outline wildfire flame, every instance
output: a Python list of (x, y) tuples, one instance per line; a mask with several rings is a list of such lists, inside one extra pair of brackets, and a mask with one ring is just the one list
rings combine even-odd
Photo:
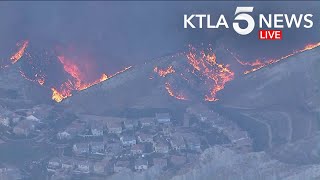
[(52, 92), (52, 100), (57, 101), (55, 102), (60, 102), (65, 99), (71, 96), (72, 96), (72, 91), (81, 91), (100, 83), (109, 79), (119, 74), (124, 72), (132, 67), (133, 66), (129, 66), (120, 71), (119, 71), (112, 75), (108, 77), (106, 74), (102, 74), (101, 77), (93, 82), (89, 83), (80, 83), (83, 81), (76, 81), (75, 83), (70, 80), (69, 80), (61, 85), (59, 89), (58, 91), (56, 88), (51, 88)]
[(167, 75), (175, 72), (174, 68), (172, 67), (174, 66), (170, 66), (166, 69), (161, 69), (156, 66), (154, 69), (154, 72), (157, 73), (158, 73), (158, 75), (162, 77), (166, 77)]
[(17, 45), (19, 48), (19, 49), (16, 53), (12, 55), (10, 59), (12, 63), (13, 64), (17, 62), (24, 54), (27, 47), (28, 47), (29, 42), (28, 40), (24, 40), (26, 41), (22, 41), (20, 44), (18, 41)]
[(217, 92), (222, 91), (220, 90), (224, 89), (226, 83), (234, 79), (234, 72), (230, 69), (228, 64), (226, 65), (217, 63), (216, 58), (216, 56), (211, 48), (209, 48), (207, 53), (204, 51), (200, 51), (200, 55), (199, 52), (198, 54), (195, 48), (191, 47), (191, 48), (188, 54), (187, 53), (187, 58), (189, 63), (194, 69), (195, 70), (199, 72), (199, 74), (209, 80), (213, 80), (213, 84), (210, 90), (209, 94), (205, 95), (205, 100), (208, 101), (216, 101), (219, 99), (215, 96), (217, 96)]
[(187, 100), (187, 98), (181, 94), (178, 94), (174, 92), (169, 82), (166, 82), (165, 84), (165, 88), (170, 96), (171, 96), (177, 99), (182, 100)]
[(271, 59), (264, 61), (258, 59), (252, 62), (246, 62), (242, 61), (238, 58), (232, 53), (229, 51), (234, 57), (241, 65), (253, 67), (252, 69), (244, 71), (244, 74), (248, 74), (252, 72), (254, 72), (268, 65), (276, 63), (280, 61), (288, 58), (299, 53), (305, 52), (306, 51), (311, 50), (315, 48), (320, 46), (320, 42), (312, 44), (308, 44), (302, 49), (294, 51), (292, 53), (285, 56), (283, 56), (277, 59)]
[(55, 89), (56, 88), (51, 88), (52, 92), (52, 100), (57, 101), (55, 102), (60, 102), (64, 99), (71, 96), (71, 93), (66, 92), (64, 91), (60, 91), (60, 92)]
[[(52, 92), (52, 100), (57, 101), (55, 102), (60, 102), (66, 98), (70, 97), (74, 91), (81, 91), (86, 89), (92, 86), (102, 82), (127, 70), (132, 67), (127, 67), (122, 70), (117, 72), (110, 76), (104, 73), (97, 79), (89, 82), (87, 81), (85, 76), (77, 64), (75, 64), (64, 56), (61, 55), (56, 57), (62, 65), (64, 70), (70, 77), (64, 82), (56, 87), (45, 84), (46, 80), (46, 75), (41, 72), (32, 75), (31, 77), (26, 75), (26, 73), (20, 69), (20, 75), (25, 79), (46, 87), (50, 88)], [(26, 51), (29, 44), (29, 40), (25, 40), (17, 43), (18, 51), (12, 55), (10, 59), (12, 64), (14, 64), (25, 55), (31, 57), (30, 53)], [(9, 67), (9, 65), (4, 65), (6, 66), (1, 65), (1, 67)]]
[(85, 76), (81, 71), (79, 67), (71, 61), (66, 58), (66, 57), (62, 56), (58, 56), (58, 59), (63, 66), (64, 70), (73, 78), (69, 79), (58, 88), (51, 88), (52, 92), (52, 99), (57, 102), (61, 102), (62, 100), (71, 96), (73, 91), (81, 91), (107, 80), (112, 77), (127, 70), (131, 68), (131, 66), (119, 71), (114, 74), (110, 76), (104, 73), (97, 79), (92, 82), (85, 82)]
[[(153, 71), (162, 78), (166, 78), (170, 74), (177, 73), (175, 77), (180, 77), (188, 83), (192, 83), (192, 80), (184, 73), (192, 73), (191, 76), (195, 75), (205, 82), (204, 83), (209, 86), (208, 93), (204, 95), (204, 101), (218, 101), (217, 93), (225, 88), (226, 83), (234, 79), (235, 73), (230, 69), (230, 65), (218, 63), (216, 55), (211, 48), (205, 50), (199, 51), (195, 48), (190, 46), (188, 53), (179, 53), (177, 56), (185, 55), (188, 65), (187, 69), (182, 73), (177, 71), (180, 69), (174, 69), (172, 65), (164, 69), (162, 69), (156, 66)], [(112, 75), (108, 75), (103, 72), (100, 77), (94, 80), (88, 81), (78, 65), (68, 60), (65, 56), (61, 55), (56, 57), (63, 66), (64, 71), (71, 77), (58, 86), (51, 86), (46, 83), (46, 75), (40, 71), (36, 74), (32, 75), (32, 79), (21, 70), (20, 71), (21, 76), (30, 81), (37, 83), (42, 86), (50, 88), (52, 92), (52, 99), (58, 103), (71, 96), (74, 91), (81, 91), (107, 80), (131, 68), (131, 66), (119, 71)], [(281, 57), (277, 59), (262, 60), (258, 59), (251, 62), (242, 61), (229, 51), (241, 65), (251, 68), (244, 71), (243, 74), (248, 74), (256, 71), (268, 65), (275, 63), (302, 52), (314, 49), (320, 46), (320, 42), (312, 44), (308, 44), (302, 49), (294, 51), (290, 54)], [(12, 55), (10, 59), (12, 64), (14, 64), (25, 55), (30, 55), (27, 49), (30, 41), (27, 40), (17, 43), (18, 51)], [(169, 95), (180, 100), (187, 100), (188, 98), (179, 92), (175, 91), (172, 85), (167, 81), (165, 84), (165, 88)], [(0, 66), (3, 67), (7, 67), (10, 65)], [(174, 55), (170, 58), (176, 57)]]
[(36, 74), (33, 76), (37, 79), (32, 79), (27, 76), (21, 69), (20, 71), (20, 75), (25, 79), (29, 81), (35, 82), (41, 84), (39, 85), (44, 85), (45, 81), (45, 76), (43, 75)]
[(38, 76), (36, 73), (36, 77), (39, 78), (37, 80), (39, 84), (43, 86), (45, 82), (45, 78), (42, 76)]
[(58, 90), (55, 88), (51, 88), (52, 92), (52, 100), (55, 100), (56, 102), (60, 102), (64, 99), (68, 97), (72, 96), (72, 91), (81, 91), (99, 83), (104, 81), (108, 79), (108, 77), (106, 74), (102, 74), (100, 78), (91, 83), (82, 83), (82, 81), (78, 81), (73, 82), (70, 80), (67, 81), (60, 86), (59, 90)]
[[(206, 84), (209, 84), (209, 93), (204, 96), (204, 101), (216, 101), (218, 100), (217, 96), (217, 92), (222, 90), (227, 82), (231, 81), (234, 77), (234, 73), (229, 67), (229, 65), (219, 64), (217, 60), (216, 56), (212, 49), (210, 48), (205, 51), (198, 51), (195, 47), (190, 46), (188, 52), (184, 54), (186, 57), (187, 61), (190, 66), (186, 70), (186, 72), (190, 72), (194, 75), (204, 80)], [(169, 95), (177, 99), (186, 100), (187, 98), (180, 94), (175, 92), (174, 90), (168, 82), (166, 82), (165, 87)], [(167, 74), (177, 72), (170, 65), (168, 68), (163, 70), (156, 67), (154, 68), (154, 72), (157, 72), (159, 76), (164, 78)], [(178, 77), (180, 77), (188, 83), (191, 82), (185, 77), (184, 73), (177, 73)]]
[[(132, 67), (133, 66), (129, 66), (120, 71), (119, 71), (112, 75), (111, 76), (107, 76), (107, 75), (103, 73), (100, 78), (90, 83), (84, 83), (80, 80), (82, 79), (76, 79), (80, 76), (77, 74), (73, 74), (75, 71), (69, 73), (75, 75), (72, 77), (77, 77), (74, 82), (71, 80), (69, 80), (64, 83), (60, 86), (59, 90), (55, 88), (51, 88), (52, 92), (52, 100), (57, 101), (55, 102), (60, 102), (65, 99), (71, 96), (72, 96), (72, 91), (81, 91), (100, 83), (109, 79), (117, 75), (126, 71)], [(74, 67), (70, 69), (76, 70), (79, 68), (78, 67), (73, 65), (69, 67)]]

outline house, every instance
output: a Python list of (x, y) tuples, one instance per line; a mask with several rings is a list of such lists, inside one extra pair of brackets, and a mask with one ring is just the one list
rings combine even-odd
[(156, 113), (156, 119), (158, 123), (169, 123), (171, 121), (171, 117), (169, 113)]
[(169, 151), (169, 147), (167, 143), (161, 141), (154, 144), (154, 151), (158, 153), (168, 153)]
[(44, 104), (42, 104), (34, 106), (31, 110), (31, 114), (38, 118), (38, 119), (43, 120), (47, 119), (50, 113), (52, 112), (53, 106)]
[(23, 135), (23, 136), (27, 136), (35, 130), (35, 122), (33, 121), (27, 120), (23, 120), (19, 122), (13, 129), (13, 133), (20, 136)]
[(67, 127), (64, 131), (58, 133), (57, 135), (57, 139), (62, 140), (69, 140), (73, 138), (78, 135), (79, 135), (84, 132), (85, 128), (84, 124), (82, 123), (73, 122), (72, 124)]
[(105, 153), (104, 144), (103, 142), (92, 142), (90, 143), (91, 153), (94, 154), (103, 154)]
[(77, 155), (88, 154), (89, 152), (89, 144), (85, 143), (77, 143), (73, 145), (73, 152)]
[(201, 143), (199, 138), (194, 134), (190, 135), (187, 135), (185, 138), (188, 149), (191, 149), (189, 150), (200, 152), (201, 150)]
[(131, 119), (128, 119), (124, 120), (124, 121), (123, 125), (124, 123), (124, 128), (127, 130), (133, 130), (134, 128), (133, 120)]
[(132, 145), (131, 149), (131, 153), (134, 155), (141, 154), (143, 154), (145, 150), (145, 145), (143, 144), (136, 144)]
[(55, 157), (53, 158), (52, 158), (48, 161), (47, 168), (48, 171), (56, 171), (56, 170), (61, 168), (61, 160), (59, 158)]
[(224, 117), (217, 113), (212, 111), (211, 111), (207, 113), (208, 119), (207, 117), (208, 123), (210, 123), (213, 127), (215, 123), (220, 121), (224, 121), (226, 120), (225, 117)]
[(218, 120), (213, 121), (215, 122), (211, 122), (212, 127), (216, 128), (218, 131), (224, 133), (227, 137), (227, 134), (225, 134), (229, 132), (227, 132), (222, 132), (226, 130), (228, 131), (228, 129), (231, 131), (233, 131), (233, 129), (237, 129), (236, 125), (230, 121), (229, 121), (223, 117)]
[(93, 173), (100, 175), (104, 175), (111, 174), (113, 171), (113, 166), (111, 162), (111, 161), (104, 159), (104, 160), (97, 162), (94, 163), (93, 168)]
[(173, 131), (174, 133), (174, 129), (173, 128), (169, 126), (164, 126), (166, 127), (162, 127), (162, 132), (164, 136), (171, 136), (172, 134)]
[(113, 121), (109, 121), (107, 124), (107, 128), (109, 133), (116, 134), (121, 134), (122, 130), (122, 127), (121, 122)]
[(173, 135), (170, 141), (170, 146), (171, 144), (172, 149), (177, 150), (181, 150), (186, 149), (186, 145), (184, 140), (182, 136), (180, 135)]
[(140, 120), (139, 121), (142, 128), (147, 127), (153, 126), (155, 121), (154, 118), (148, 117), (144, 117), (146, 118), (140, 118)]
[(217, 113), (209, 109), (208, 107), (201, 103), (193, 105), (189, 107), (188, 107), (186, 112), (191, 115), (197, 116), (196, 117), (196, 118), (203, 122), (209, 120), (207, 121), (211, 121), (215, 119), (220, 119), (220, 115)]
[(80, 160), (82, 161), (78, 161), (74, 164), (76, 164), (76, 168), (74, 170), (75, 173), (85, 174), (89, 174), (90, 172), (91, 167), (93, 166), (92, 163), (91, 163), (88, 161), (84, 161)]
[(30, 115), (26, 117), (26, 120), (28, 120), (36, 122), (40, 122), (40, 120), (36, 117), (34, 115)]
[(61, 158), (61, 166), (63, 170), (68, 171), (73, 170), (74, 166), (75, 166), (74, 161), (70, 158), (65, 157)]
[(107, 127), (108, 133), (116, 134), (118, 134), (116, 135), (121, 134), (122, 130), (122, 126), (123, 122), (127, 119), (126, 118), (112, 117), (105, 117), (104, 116), (103, 121), (106, 125)]
[(94, 163), (93, 168), (93, 173), (100, 175), (102, 175), (106, 174), (106, 163), (102, 161), (100, 162), (98, 162)]
[(252, 145), (252, 141), (247, 132), (242, 130), (235, 126), (234, 127), (230, 126), (228, 127), (223, 129), (222, 131), (224, 135), (226, 135), (231, 142), (239, 147), (240, 146), (250, 146)]
[(0, 167), (0, 179), (3, 180), (19, 180), (23, 179), (23, 176), (21, 172), (18, 168), (14, 167)]
[(144, 159), (140, 159), (142, 158), (138, 159), (135, 161), (135, 163), (134, 167), (136, 171), (140, 171), (148, 169), (148, 161)]
[(122, 151), (122, 148), (120, 143), (108, 143), (107, 145), (106, 143), (105, 150), (106, 154), (111, 157), (118, 157), (118, 155), (120, 155)]
[(248, 137), (249, 138), (244, 138), (240, 139), (237, 141), (236, 141), (235, 145), (240, 148), (246, 149), (250, 150), (252, 145), (252, 139)]
[(0, 117), (0, 125), (2, 125), (8, 127), (10, 126), (10, 121), (8, 117)]
[(91, 123), (91, 127), (90, 128), (92, 135), (93, 136), (98, 136), (96, 137), (103, 136), (104, 132), (104, 124), (102, 122), (98, 121), (95, 121)]
[(171, 155), (170, 162), (171, 164), (175, 166), (180, 166), (186, 163), (187, 162), (187, 158), (183, 156), (173, 155), (172, 157)]
[(159, 166), (157, 167), (163, 168), (167, 166), (167, 159), (161, 158), (153, 158), (153, 165), (155, 166)]
[(218, 113), (208, 110), (209, 111), (205, 111), (200, 113), (200, 112), (196, 114), (194, 114), (198, 120), (201, 120), (199, 121), (203, 122), (207, 121), (211, 123), (213, 122), (221, 119), (220, 115)]
[(58, 132), (57, 135), (57, 139), (60, 140), (70, 140), (72, 138), (70, 133), (66, 131), (61, 131), (63, 132)]
[(50, 180), (68, 180), (72, 179), (72, 175), (71, 173), (59, 172), (61, 171), (57, 172), (56, 172), (50, 176)]
[(251, 149), (252, 147), (252, 139), (251, 139), (246, 131), (243, 131), (239, 129), (237, 132), (236, 130), (237, 134), (237, 138), (234, 138), (232, 141), (232, 142), (235, 146), (236, 148), (241, 149), (246, 151)]
[(153, 143), (153, 136), (150, 134), (140, 133), (137, 137), (137, 138), (140, 143), (144, 143), (148, 142), (149, 143)]
[(121, 137), (120, 138), (120, 139), (123, 145), (126, 146), (130, 146), (136, 144), (136, 140), (134, 136), (132, 135), (125, 135)]
[(10, 116), (12, 123), (15, 123), (13, 124), (17, 123), (22, 120), (22, 117), (16, 113), (12, 113), (11, 115), (10, 113)]
[(128, 161), (117, 161), (114, 165), (114, 172), (116, 173), (123, 172), (127, 172), (131, 171), (129, 165), (130, 167), (130, 162)]

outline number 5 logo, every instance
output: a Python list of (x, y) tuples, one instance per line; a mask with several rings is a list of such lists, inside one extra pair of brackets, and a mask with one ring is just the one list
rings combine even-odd
[[(236, 32), (241, 35), (246, 35), (252, 32), (255, 26), (255, 24), (254, 20), (251, 15), (247, 14), (253, 12), (253, 7), (237, 7), (235, 13), (236, 16), (234, 20), (238, 22), (233, 22), (233, 27)], [(247, 26), (247, 27), (243, 29), (239, 25), (239, 21), (246, 21), (248, 25)]]

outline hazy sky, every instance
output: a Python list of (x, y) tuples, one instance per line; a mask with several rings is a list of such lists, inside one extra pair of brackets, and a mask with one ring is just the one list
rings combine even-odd
[[(185, 47), (190, 43), (216, 43), (221, 44), (232, 49), (245, 59), (251, 60), (260, 57), (273, 57), (280, 56), (303, 46), (309, 42), (315, 42), (320, 41), (319, 32), (320, 17), (319, 15), (320, 3), (314, 2), (286, 2), (280, 3), (268, 2), (185, 2), (72, 2), (46, 2), (0, 2), (0, 19), (1, 23), (0, 36), (0, 52), (4, 58), (17, 41), (23, 39), (29, 39), (32, 47), (36, 49), (46, 48), (61, 47), (66, 49), (73, 48), (72, 52), (78, 57), (88, 57), (76, 59), (80, 61), (92, 61), (100, 71), (114, 71), (124, 66), (142, 63), (150, 59), (174, 52)], [(254, 14), (265, 13), (314, 13), (314, 28), (310, 30), (291, 30), (284, 33), (282, 41), (258, 41), (256, 30), (247, 36), (239, 36), (232, 29), (219, 31), (215, 30), (189, 30), (183, 29), (183, 13), (203, 13), (215, 15), (224, 14), (231, 25), (236, 6), (255, 6)]]

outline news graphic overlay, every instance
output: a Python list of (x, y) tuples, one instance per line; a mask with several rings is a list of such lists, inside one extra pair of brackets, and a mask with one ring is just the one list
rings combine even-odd
[[(229, 29), (231, 26), (236, 33), (243, 36), (248, 35), (256, 28), (258, 28), (258, 39), (263, 40), (283, 40), (283, 29), (298, 29), (302, 28), (309, 29), (313, 27), (313, 14), (308, 13), (306, 14), (284, 14), (278, 13), (262, 14), (258, 14), (257, 18), (258, 22), (256, 23), (254, 18), (251, 14), (254, 12), (254, 7), (237, 7), (234, 13), (234, 18), (233, 22), (228, 22), (226, 17), (223, 13), (218, 17), (214, 17), (210, 14), (184, 14), (183, 19), (184, 28), (186, 29), (190, 28), (195, 29), (222, 29), (220, 28)], [(246, 24), (245, 28), (239, 24)], [(212, 19), (218, 19), (215, 21)]]

